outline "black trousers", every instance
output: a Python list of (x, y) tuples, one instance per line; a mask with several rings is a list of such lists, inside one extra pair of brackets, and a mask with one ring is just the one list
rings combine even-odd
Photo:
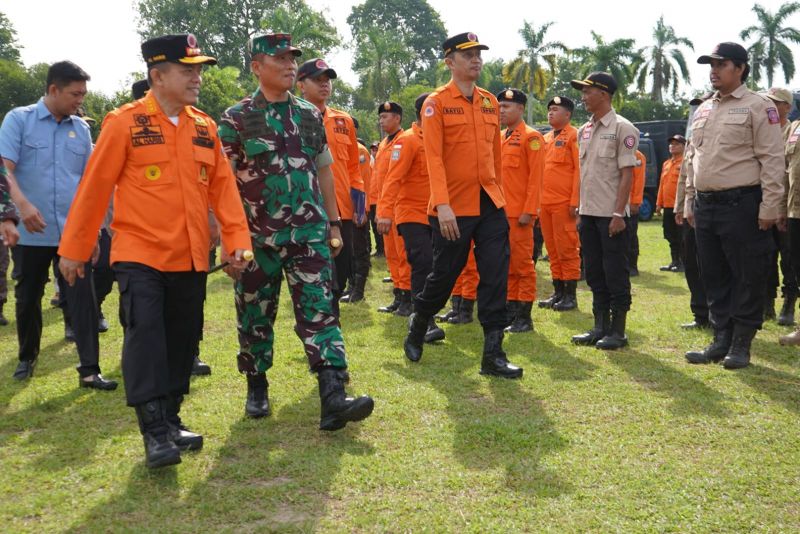
[[(50, 266), (54, 259), (57, 267), (57, 247), (47, 247), (18, 245), (11, 249), (14, 263), (12, 277), (15, 281), (16, 317), (20, 361), (32, 361), (39, 356), (42, 330), (42, 312), (41, 301), (48, 278)], [(81, 378), (100, 373), (99, 356), (98, 324), (99, 320), (94, 289), (91, 263), (86, 263), (85, 268), (85, 278), (77, 278), (72, 288), (65, 283), (61, 284), (60, 292), (65, 300), (65, 319), (70, 321), (75, 334), (75, 339), (80, 363), (77, 368)]]
[(534, 224), (533, 233), (533, 239), (534, 243), (533, 252), (533, 259), (536, 263), (542, 256), (542, 251), (544, 243), (544, 239), (540, 222), (537, 218)]
[(142, 264), (130, 262), (118, 262), (113, 266), (119, 288), (124, 320), (124, 338), (122, 362), (122, 369), (128, 406), (133, 406), (168, 395), (182, 395), (189, 392), (190, 377), (199, 335), (201, 331), (207, 272), (162, 272)]
[(625, 230), (610, 238), (608, 231), (611, 218), (581, 215), (578, 227), (583, 255), (586, 281), (593, 293), (593, 311), (615, 310), (620, 311), (629, 311), (631, 304), (630, 268), (629, 257), (631, 246), (632, 219), (625, 218)]
[(480, 278), (477, 291), (478, 303), (478, 318), (485, 332), (502, 329), (508, 324), (506, 310), (507, 284), (510, 252), (508, 224), (504, 209), (497, 208), (485, 192), (481, 189), (480, 216), (456, 217), (461, 237), (455, 241), (446, 240), (441, 234), (438, 218), (429, 216), (433, 247), (433, 264), (422, 291), (415, 296), (415, 312), (426, 318), (432, 317), (446, 304), (457, 279), (466, 263), (472, 240), (475, 245), (475, 257)]
[(626, 220), (626, 227), (629, 237), (629, 243), (630, 243), (628, 256), (629, 266), (632, 269), (638, 269), (638, 262), (640, 251), (638, 232), (639, 219), (638, 215), (630, 215)]
[(758, 226), (758, 218), (761, 195), (760, 186), (746, 188), (739, 188), (713, 193), (698, 192), (694, 203), (695, 231), (701, 276), (707, 292), (711, 321), (714, 329), (726, 329), (733, 323), (757, 329), (762, 327), (766, 274), (770, 255), (776, 249), (770, 231), (761, 231)]
[(353, 244), (352, 275), (359, 275), (368, 278), (371, 266), (370, 255), (370, 247), (371, 249), (369, 224), (365, 224), (360, 227), (353, 225)]
[(675, 263), (681, 261), (681, 251), (682, 233), (680, 228), (675, 221), (674, 208), (665, 208), (663, 210), (663, 221), (662, 226), (664, 239), (668, 241), (670, 249), (671, 261)]
[(789, 218), (786, 235), (788, 246), (788, 253), (787, 255), (790, 259), (792, 271), (795, 276), (795, 284), (800, 285), (800, 219), (796, 218)]
[(114, 278), (114, 274), (110, 264), (110, 259), (111, 237), (109, 233), (106, 229), (102, 229), (99, 236), (100, 253), (97, 264), (93, 265), (93, 270), (94, 284), (98, 307), (100, 310), (105, 299), (110, 293), (113, 287)]
[(383, 256), (384, 254), (384, 249), (383, 238), (381, 234), (377, 231), (377, 223), (375, 219), (376, 215), (376, 204), (371, 204), (368, 214), (368, 218), (372, 231), (372, 235), (374, 236), (376, 247), (376, 255)]
[(333, 289), (334, 302), (338, 302), (344, 291), (347, 283), (351, 276), (353, 257), (353, 234), (354, 224), (352, 220), (341, 220), (342, 251), (334, 258), (335, 270), (335, 283)]
[(396, 226), (398, 233), (403, 237), (405, 250), (411, 269), (411, 290), (413, 295), (420, 293), (424, 287), (426, 278), (432, 269), (433, 263), (433, 253), (431, 233), (431, 228), (428, 224), (414, 223), (403, 223)]
[(788, 232), (781, 232), (776, 227), (772, 227), (771, 232), (777, 249), (770, 255), (768, 277), (766, 291), (766, 297), (772, 299), (777, 298), (777, 289), (780, 284), (780, 274), (783, 278), (782, 295), (785, 297), (798, 297), (798, 288), (795, 271), (792, 265)]
[(690, 293), (690, 308), (696, 320), (701, 323), (709, 320), (709, 311), (706, 292), (704, 284), (702, 280), (697, 254), (695, 231), (688, 222), (684, 222), (680, 227), (683, 235), (681, 254), (681, 259), (685, 269), (685, 276)]

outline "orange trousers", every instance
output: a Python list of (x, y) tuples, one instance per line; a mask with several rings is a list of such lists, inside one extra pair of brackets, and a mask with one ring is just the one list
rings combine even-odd
[(509, 231), (510, 254), (507, 291), (507, 300), (511, 301), (532, 302), (536, 299), (536, 276), (535, 265), (532, 258), (534, 245), (533, 240), (533, 224), (521, 226), (518, 223), (518, 218), (508, 217)]
[(580, 244), (576, 224), (576, 219), (570, 216), (570, 209), (568, 204), (541, 206), (540, 222), (549, 259), (552, 279), (565, 281), (576, 280), (580, 279)]
[(479, 276), (476, 261), (474, 255), (474, 248), (471, 248), (468, 257), (467, 261), (458, 278), (451, 294), (455, 296), (460, 296), (465, 299), (476, 301), (477, 295), (477, 289), (479, 282)]
[(411, 267), (407, 260), (403, 238), (398, 234), (395, 226), (392, 226), (389, 232), (383, 236), (384, 240), (384, 252), (393, 285), (396, 289), (407, 290), (411, 290)]

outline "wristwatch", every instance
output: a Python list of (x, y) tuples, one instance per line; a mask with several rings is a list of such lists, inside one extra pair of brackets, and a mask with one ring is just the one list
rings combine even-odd
[(330, 220), (329, 223), (331, 227), (336, 227), (341, 228), (342, 225), (341, 218), (337, 218), (336, 220)]

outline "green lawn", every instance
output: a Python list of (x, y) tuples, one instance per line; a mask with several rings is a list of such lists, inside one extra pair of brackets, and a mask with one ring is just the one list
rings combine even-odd
[[(60, 312), (47, 306), (41, 356), (34, 379), (22, 384), (12, 380), (17, 348), (14, 326), (0, 328), (0, 523), (2, 532), (104, 532), (296, 531), (621, 532), (797, 532), (800, 528), (800, 360), (794, 349), (778, 347), (777, 337), (788, 330), (770, 323), (754, 343), (754, 365), (734, 373), (717, 366), (688, 366), (682, 352), (707, 344), (708, 333), (681, 331), (677, 324), (691, 320), (683, 275), (657, 271), (669, 258), (658, 220), (640, 227), (642, 275), (633, 281), (634, 303), (629, 319), (630, 347), (612, 354), (569, 344), (569, 336), (591, 326), (590, 291), (581, 283), (579, 312), (534, 311), (535, 333), (505, 338), (510, 361), (526, 368), (521, 381), (484, 378), (478, 374), (482, 337), (479, 325), (447, 326), (447, 341), (427, 349), (420, 364), (410, 364), (401, 353), (406, 320), (374, 311), (390, 299), (390, 285), (380, 283), (386, 264), (375, 260), (366, 303), (341, 306), (351, 369), (351, 392), (371, 394), (377, 401), (373, 417), (331, 435), (318, 431), (319, 404), (315, 379), (307, 372), (301, 346), (294, 334), (286, 291), (279, 319), (275, 367), (269, 374), (274, 415), (264, 420), (248, 420), (243, 416), (244, 379), (236, 372), (236, 336), (231, 285), (221, 272), (210, 280), (202, 355), (213, 367), (213, 376), (194, 379), (183, 420), (207, 438), (203, 451), (184, 454), (180, 466), (150, 472), (143, 466), (143, 448), (133, 411), (125, 406), (122, 388), (110, 394), (77, 389), (75, 346), (64, 343)], [(121, 331), (115, 319), (111, 331), (100, 336), (105, 376), (120, 380)], [(537, 266), (540, 293), (550, 290), (548, 263)], [(105, 306), (106, 315), (115, 318), (116, 290)]]

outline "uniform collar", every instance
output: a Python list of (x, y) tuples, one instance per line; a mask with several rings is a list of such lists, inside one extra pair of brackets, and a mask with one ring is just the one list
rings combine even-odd
[[(37, 102), (36, 107), (37, 119), (41, 120), (49, 117), (55, 120), (55, 118), (49, 109), (44, 102), (44, 97), (40, 97), (39, 101)], [(73, 116), (66, 116), (61, 120), (72, 121)]]
[[(446, 85), (449, 90), (451, 94), (454, 98), (462, 97), (466, 100), (467, 99), (460, 90), (452, 78)], [(475, 97), (478, 92), (476, 84), (473, 87), (472, 99), (473, 97), (473, 104), (475, 101)]]
[[(256, 103), (260, 100), (267, 104), (274, 103), (266, 99), (266, 98), (261, 91), (260, 85), (256, 89), (251, 96), (252, 100)], [(290, 92), (288, 92), (288, 103), (293, 106), (297, 104), (297, 100), (295, 96)]]
[(416, 121), (412, 123), (412, 129), (415, 134), (420, 137), (422, 137), (423, 132), (421, 127), (418, 125)]
[[(750, 91), (743, 82), (738, 88), (728, 95), (726, 97), (731, 97), (739, 99), (746, 95)], [(723, 98), (719, 91), (716, 91), (712, 98), (715, 100), (720, 100)]]
[(615, 111), (612, 107), (605, 115), (598, 120), (592, 120), (592, 122), (596, 124), (598, 122), (607, 127), (614, 121), (616, 120), (616, 115)]

